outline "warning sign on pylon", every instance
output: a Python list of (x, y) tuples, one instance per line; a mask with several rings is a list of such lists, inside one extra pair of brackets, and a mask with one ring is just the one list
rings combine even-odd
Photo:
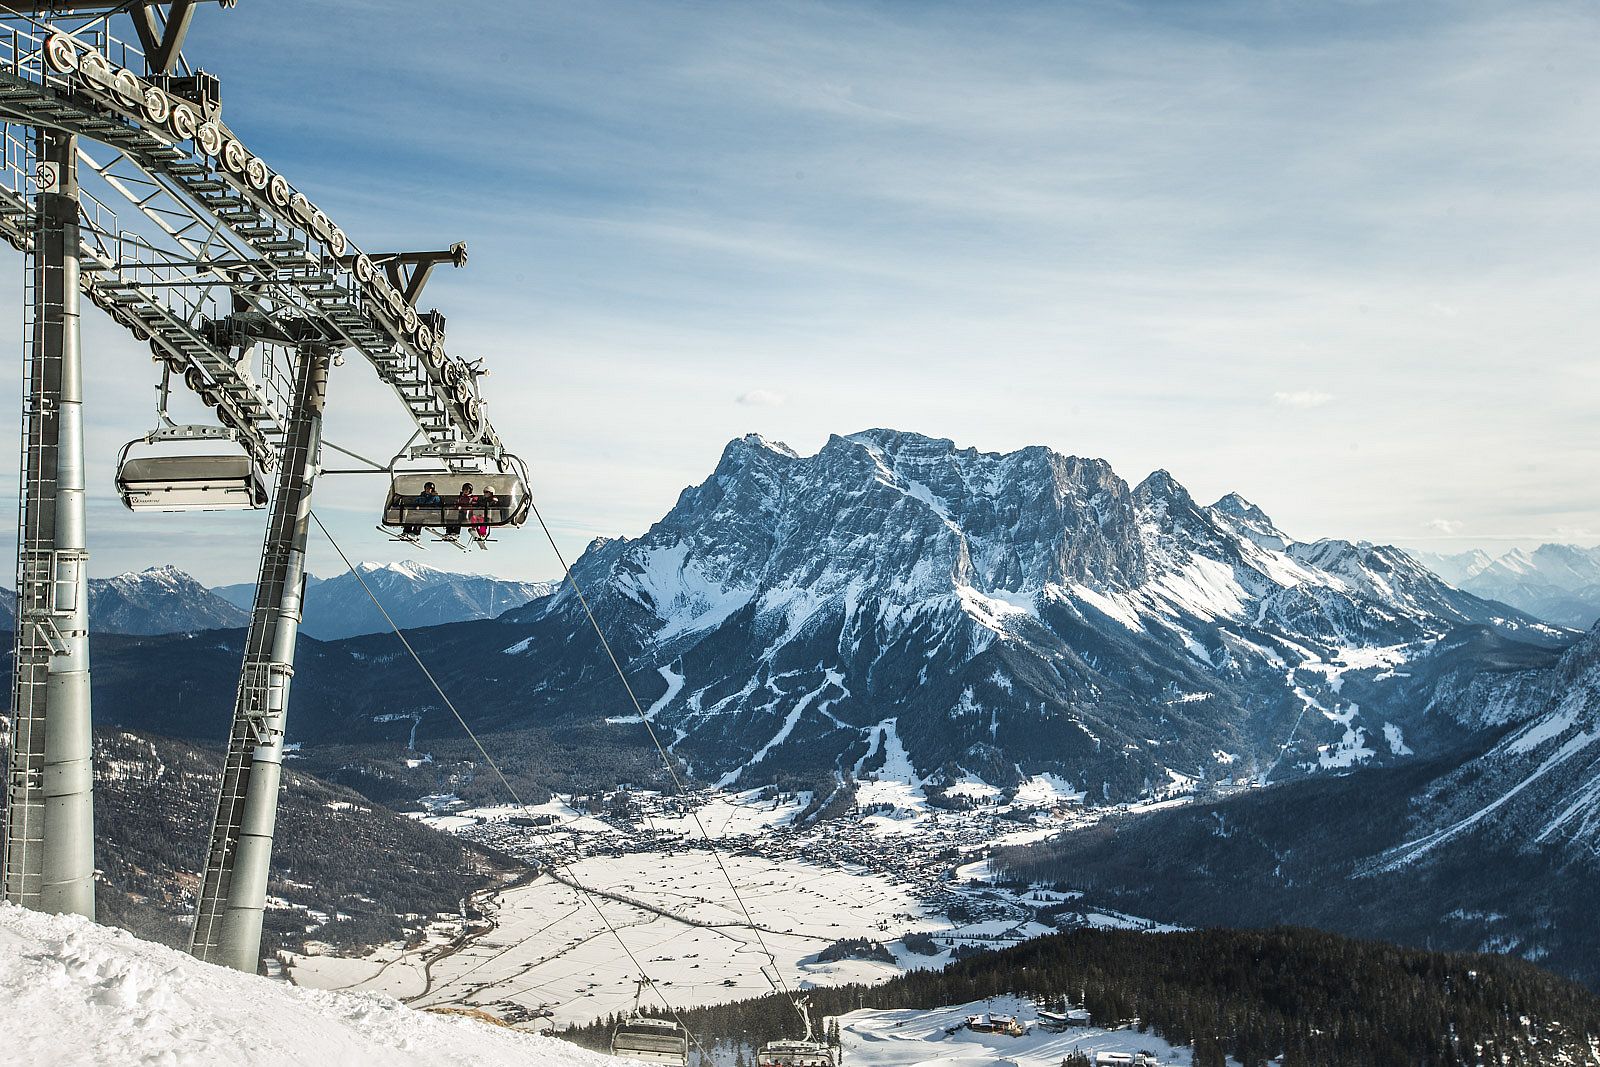
[(34, 182), (39, 192), (53, 192), (58, 191), (60, 184), (60, 163), (45, 161), (41, 161), (36, 164), (34, 175)]

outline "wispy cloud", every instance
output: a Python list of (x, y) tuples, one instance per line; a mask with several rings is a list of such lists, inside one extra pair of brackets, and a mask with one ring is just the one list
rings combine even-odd
[(1317, 390), (1298, 390), (1296, 391), (1281, 391), (1273, 393), (1273, 402), (1280, 406), (1293, 408), (1306, 409), (1321, 407), (1335, 399), (1333, 394)]
[(1453, 535), (1460, 531), (1464, 525), (1461, 521), (1442, 518), (1435, 518), (1423, 524), (1425, 528), (1447, 535)]
[(757, 407), (777, 407), (785, 405), (788, 399), (784, 394), (771, 390), (758, 388), (741, 394), (736, 397), (736, 402), (742, 405)]
[[(1600, 227), (1586, 180), (1600, 165), (1591, 53), (1600, 13), (1588, 0), (1406, 4), (1109, 3), (751, 4), (728, 0), (669, 6), (629, 0), (582, 6), (483, 0), (472, 11), (493, 34), (450, 34), (448, 11), (426, 0), (331, 4), (283, 0), (202, 15), (187, 53), (228, 83), (228, 123), (371, 250), (470, 242), (471, 266), (435, 274), (426, 296), (450, 317), (452, 347), (489, 360), (488, 409), (505, 439), (532, 467), (564, 547), (645, 529), (763, 407), (762, 426), (805, 451), (855, 426), (910, 426), (990, 450), (1036, 443), (1108, 459), (1125, 474), (1164, 466), (1208, 499), (1236, 487), (1305, 535), (1415, 531), (1444, 514), (1467, 530), (1600, 528), (1600, 499), (1574, 492), (1600, 460), (1593, 422), (1595, 309), (1570, 297), (1587, 286)], [(148, 414), (116, 400), (148, 391), (146, 352), (115, 330), (87, 339), (94, 462), (107, 469), (116, 444), (145, 432)], [(330, 386), (329, 436), (367, 455), (389, 455), (409, 432), (394, 398), (353, 358)], [(109, 511), (91, 533), (97, 569), (165, 561), (140, 538), (155, 522)], [(360, 555), (391, 552), (355, 492), (335, 531)], [(529, 578), (552, 572), (529, 539), (508, 538), (484, 566)], [(248, 579), (260, 537), (249, 531), (193, 553)], [(1536, 352), (1541, 372), (1506, 390), (1508, 368)], [(1317, 433), (1285, 434), (1283, 423), (1317, 408)], [(114, 501), (102, 468), (92, 491)]]

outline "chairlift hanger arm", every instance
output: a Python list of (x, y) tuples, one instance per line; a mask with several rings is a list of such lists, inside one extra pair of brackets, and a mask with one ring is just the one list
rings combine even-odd
[[(163, 26), (158, 24), (154, 3), (136, 3), (128, 9), (152, 74), (170, 74), (180, 51), (194, 13), (195, 7), (201, 0), (171, 0), (170, 10)], [(234, 0), (218, 0), (222, 7), (232, 7)]]

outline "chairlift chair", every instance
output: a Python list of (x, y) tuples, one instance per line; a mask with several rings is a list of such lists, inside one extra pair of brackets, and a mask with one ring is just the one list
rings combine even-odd
[(779, 1039), (763, 1045), (757, 1053), (757, 1067), (838, 1067), (839, 1062), (836, 1049), (824, 1043), (811, 1040)]
[(689, 1043), (687, 1033), (677, 1021), (643, 1015), (639, 1008), (641, 994), (649, 979), (641, 978), (636, 981), (636, 992), (633, 1007), (627, 1017), (616, 1026), (612, 1034), (611, 1051), (613, 1056), (645, 1062), (670, 1064), (687, 1067)]
[[(436, 539), (464, 547), (460, 542), (461, 531), (479, 527), (488, 530), (524, 524), (531, 510), (531, 498), (523, 465), (515, 456), (503, 455), (497, 460), (484, 460), (474, 469), (469, 467), (396, 470), (400, 456), (390, 466), (391, 479), (380, 525), (394, 539), (418, 543), (421, 530), (432, 532)], [(423, 490), (431, 482), (439, 501), (427, 500)], [(461, 503), (463, 485), (472, 485), (469, 502)], [(487, 505), (483, 499), (492, 488), (497, 503)], [(481, 544), (491, 539), (486, 535), (473, 538)]]
[[(163, 362), (160, 382), (157, 386), (156, 425), (149, 433), (124, 445), (119, 454), (115, 485), (125, 506), (132, 511), (165, 511), (170, 512), (247, 510), (264, 508), (269, 500), (266, 485), (254, 458), (243, 449), (238, 430), (224, 426), (175, 424), (168, 413), (172, 368)], [(183, 445), (226, 443), (240, 450), (223, 453), (189, 451)], [(151, 455), (129, 456), (138, 445), (158, 449)]]
[(809, 1012), (809, 1004), (805, 998), (799, 998), (794, 1005), (806, 1029), (802, 1039), (778, 1039), (766, 1043), (757, 1052), (757, 1067), (839, 1067), (838, 1049), (827, 1043), (815, 1040)]
[(221, 511), (265, 508), (269, 498), (265, 481), (251, 456), (242, 452), (226, 453), (163, 452), (141, 456), (129, 456), (135, 446), (202, 440), (237, 440), (222, 428), (198, 426), (167, 426), (126, 444), (119, 455), (115, 485), (125, 506), (132, 511)]

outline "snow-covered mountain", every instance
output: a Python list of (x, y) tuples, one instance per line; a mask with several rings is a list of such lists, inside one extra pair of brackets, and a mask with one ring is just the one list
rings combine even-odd
[[(96, 632), (141, 635), (188, 632), (242, 626), (248, 622), (248, 613), (207, 589), (187, 573), (169, 564), (89, 582), (90, 628)], [(15, 591), (7, 589), (0, 591), (0, 623), (9, 629), (15, 618)]]
[[(356, 568), (396, 622), (406, 628), (491, 618), (551, 592), (551, 583), (513, 581), (482, 575), (450, 572), (412, 561), (393, 563), (359, 563)], [(388, 630), (387, 624), (356, 577), (345, 571), (334, 578), (308, 581), (306, 613), (303, 631), (323, 641)], [(248, 610), (254, 591), (253, 582), (214, 589), (213, 593)]]
[[(1097, 800), (1134, 797), (1182, 779), (1376, 764), (1452, 743), (1475, 725), (1450, 715), (1422, 715), (1415, 691), (1440, 640), (1457, 627), (1476, 625), (1536, 641), (1561, 640), (1560, 632), (1455, 589), (1395, 548), (1342, 541), (1297, 542), (1237, 493), (1203, 507), (1165, 470), (1131, 487), (1105, 463), (1035, 447), (997, 456), (911, 433), (875, 430), (832, 439), (809, 458), (753, 435), (729, 443), (714, 473), (640, 538), (595, 541), (574, 568), (605, 628), (646, 689), (647, 713), (700, 778), (748, 784), (792, 773), (861, 776), (904, 754), (919, 781), (934, 789), (976, 778), (1004, 787), (1041, 772), (1064, 774)], [(503, 618), (531, 629), (506, 649), (527, 675), (527, 715), (600, 681), (577, 598), (561, 590)]]
[(492, 1025), (469, 1017), (415, 1011), (388, 997), (305, 989), (203, 963), (189, 955), (74, 916), (46, 915), (0, 902), (0, 1010), (8, 1062), (43, 1067), (112, 1067), (158, 1063), (260, 1067), (321, 1063), (352, 1067), (521, 1067), (600, 1067), (620, 1062), (562, 1041)]
[(1185, 925), (1308, 926), (1438, 948), (1512, 953), (1600, 987), (1600, 923), (1589, 893), (1600, 873), (1600, 627), (1565, 651), (1525, 652), (1462, 630), (1445, 641), (1439, 658), (1466, 657), (1487, 666), (1465, 683), (1447, 672), (1434, 691), (1445, 695), (1459, 717), (1483, 726), (1461, 749), (1338, 778), (1313, 778), (1171, 808), (1120, 823), (1111, 832), (1085, 831), (1013, 851), (999, 860), (1013, 878), (1042, 879), (1089, 891), (1106, 905)]
[(1586, 629), (1600, 619), (1600, 546), (1587, 548), (1566, 544), (1544, 544), (1530, 553), (1517, 548), (1497, 558), (1480, 551), (1449, 555), (1416, 552), (1416, 558), (1450, 583), (1483, 598), (1500, 601), (1535, 616), (1560, 625)]
[(1486, 720), (1519, 723), (1488, 750), (1434, 783), (1413, 802), (1413, 827), (1406, 840), (1384, 852), (1372, 866), (1387, 870), (1423, 861), (1430, 853), (1477, 833), (1517, 849), (1551, 848), (1593, 861), (1600, 856), (1600, 627), (1596, 627), (1547, 670), (1524, 672), (1496, 681), (1482, 679), (1473, 696)]
[(185, 572), (170, 564), (90, 582), (90, 624), (92, 629), (129, 634), (151, 634), (225, 628), (246, 625), (248, 613), (214, 594)]

